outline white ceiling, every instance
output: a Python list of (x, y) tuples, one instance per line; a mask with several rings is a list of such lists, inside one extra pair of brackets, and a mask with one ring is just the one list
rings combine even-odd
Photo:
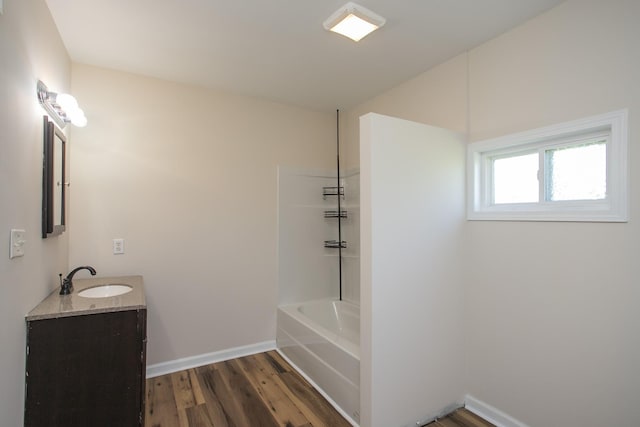
[(347, 0), (46, 0), (65, 44), (73, 61), (260, 97), (320, 110), (351, 107), (424, 71), (488, 40), (562, 2), (562, 0), (362, 0), (356, 2), (387, 18), (386, 26), (357, 43), (323, 29), (322, 22)]

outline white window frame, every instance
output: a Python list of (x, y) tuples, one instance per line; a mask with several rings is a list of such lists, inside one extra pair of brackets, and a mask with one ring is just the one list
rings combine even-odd
[[(627, 156), (628, 134), (628, 110), (625, 109), (604, 114), (487, 140), (469, 143), (467, 153), (467, 219), (472, 220), (543, 221), (628, 222), (628, 179)], [(552, 148), (570, 146), (577, 141), (604, 135), (607, 139), (607, 193), (604, 200), (545, 201), (542, 193), (537, 203), (493, 204), (492, 172), (491, 159), (501, 156), (539, 152)], [(542, 163), (538, 175), (544, 174)]]

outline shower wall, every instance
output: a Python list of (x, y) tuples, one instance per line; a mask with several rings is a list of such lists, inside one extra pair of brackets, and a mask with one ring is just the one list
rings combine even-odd
[(324, 210), (337, 209), (337, 196), (323, 197), (323, 187), (337, 186), (335, 170), (317, 170), (280, 166), (279, 170), (278, 195), (278, 259), (279, 305), (318, 299), (339, 298), (339, 281), (338, 250), (325, 248), (324, 241), (338, 239), (338, 218), (324, 218)]
[(342, 269), (343, 299), (358, 305), (360, 304), (360, 173), (358, 168), (344, 172), (343, 184), (345, 188), (345, 197), (343, 203), (343, 209), (347, 210), (348, 216), (342, 223), (342, 232), (343, 240), (347, 241), (347, 248), (342, 251)]

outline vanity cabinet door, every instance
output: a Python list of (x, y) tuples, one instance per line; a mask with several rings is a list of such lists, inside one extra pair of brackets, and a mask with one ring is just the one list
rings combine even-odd
[(136, 427), (143, 426), (144, 420), (146, 328), (146, 310), (133, 310), (31, 321), (27, 321), (27, 347), (25, 409), (25, 427)]

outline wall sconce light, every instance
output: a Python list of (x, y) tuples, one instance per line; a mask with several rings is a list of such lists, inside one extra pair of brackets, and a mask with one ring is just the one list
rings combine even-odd
[(45, 84), (39, 80), (37, 84), (37, 94), (39, 102), (51, 117), (56, 124), (62, 129), (69, 123), (79, 127), (83, 127), (87, 125), (87, 119), (83, 111), (79, 108), (77, 100), (72, 96), (68, 94), (59, 94), (54, 92), (50, 92)]
[(357, 42), (372, 32), (385, 25), (386, 19), (361, 6), (352, 2), (348, 2), (328, 18), (323, 24), (324, 28), (329, 31), (335, 32), (350, 38)]

